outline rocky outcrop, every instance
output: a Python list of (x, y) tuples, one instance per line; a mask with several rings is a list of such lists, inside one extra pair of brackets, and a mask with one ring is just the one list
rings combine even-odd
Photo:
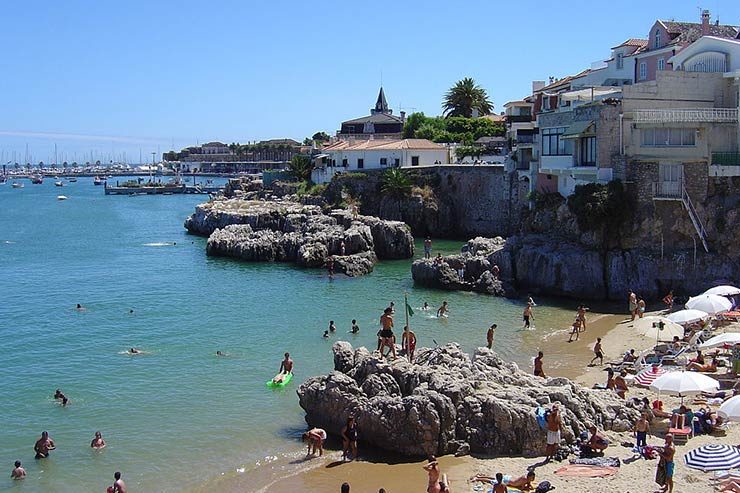
[(371, 272), (378, 259), (397, 259), (413, 257), (414, 243), (409, 229), (403, 222), (385, 221), (369, 216), (352, 217), (346, 210), (336, 210), (324, 215), (320, 207), (285, 201), (249, 201), (237, 199), (225, 200), (216, 200), (197, 206), (195, 212), (185, 221), (185, 227), (194, 234), (209, 235), (206, 250), (209, 255), (230, 257), (251, 261), (272, 261), (293, 262), (300, 266), (313, 268), (324, 266), (329, 258), (333, 258), (335, 272), (356, 276)]
[(537, 408), (558, 401), (563, 409), (564, 439), (570, 442), (591, 424), (603, 429), (621, 432), (630, 429), (639, 412), (623, 404), (613, 393), (586, 389), (564, 378), (540, 379), (522, 371), (513, 363), (507, 363), (487, 348), (479, 348), (472, 358), (453, 343), (438, 348), (418, 350), (414, 365), (401, 358), (390, 363), (362, 347), (355, 350), (348, 342), (336, 342), (333, 347), (335, 372), (306, 380), (297, 391), (301, 407), (305, 410), (307, 423), (338, 435), (350, 414), (356, 415), (360, 442), (409, 456), (437, 455), (461, 452), (534, 456), (542, 453), (545, 446), (545, 433), (538, 425), (535, 412)]

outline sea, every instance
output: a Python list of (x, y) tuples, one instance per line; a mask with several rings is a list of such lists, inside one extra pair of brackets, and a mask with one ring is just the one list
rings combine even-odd
[[(219, 491), (224, 478), (253, 475), (255, 492), (273, 477), (300, 466), (305, 450), (299, 436), (307, 428), (295, 389), (306, 379), (332, 370), (331, 344), (339, 339), (374, 348), (381, 310), (394, 301), (398, 328), (403, 326), (404, 294), (415, 312), (409, 321), (422, 347), (456, 341), (468, 352), (485, 343), (486, 329), (497, 322), (495, 350), (530, 371), (533, 356), (554, 338), (566, 337), (577, 302), (537, 299), (533, 330), (522, 330), (524, 299), (505, 299), (470, 293), (437, 291), (414, 286), (410, 271), (411, 260), (381, 261), (367, 277), (329, 279), (325, 272), (277, 263), (249, 263), (205, 256), (205, 239), (187, 234), (183, 222), (205, 195), (108, 196), (87, 177), (59, 188), (48, 177), (43, 184), (16, 189), (0, 184), (0, 454), (0, 491), (29, 492), (103, 492), (120, 470), (131, 492)], [(278, 371), (284, 351), (295, 360), (295, 378), (285, 389), (271, 389), (265, 385)], [(33, 444), (47, 430), (57, 446), (48, 460), (34, 460)], [(463, 241), (433, 240), (434, 254), (458, 252)], [(23, 482), (8, 479), (14, 460), (21, 460), (29, 475)], [(89, 445), (95, 432), (101, 431), (108, 447), (94, 452)], [(437, 319), (432, 312), (445, 300), (451, 305), (449, 318)], [(52, 396), (58, 387), (71, 399), (64, 408)], [(332, 319), (339, 329), (328, 340), (321, 336)], [(358, 334), (349, 333), (352, 318), (361, 326)], [(133, 346), (144, 352), (133, 357), (125, 352)], [(420, 310), (426, 301), (434, 310)]]

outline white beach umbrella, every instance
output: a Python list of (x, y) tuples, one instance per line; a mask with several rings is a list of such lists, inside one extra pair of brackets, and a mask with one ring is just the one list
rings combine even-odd
[(740, 294), (740, 288), (734, 286), (728, 285), (717, 286), (712, 288), (708, 290), (703, 293), (705, 295), (734, 296)]
[(736, 421), (740, 420), (740, 395), (731, 398), (724, 402), (720, 407), (717, 412), (718, 414), (727, 419)]
[(713, 337), (698, 346), (699, 349), (708, 349), (722, 346), (727, 345), (731, 345), (740, 344), (740, 333), (725, 333)]
[(732, 309), (732, 303), (725, 297), (713, 294), (704, 294), (689, 299), (685, 306), (689, 309), (695, 309), (703, 311), (711, 315), (727, 312)]
[(640, 335), (655, 341), (659, 340), (664, 341), (672, 341), (673, 337), (678, 336), (681, 340), (684, 336), (684, 328), (679, 324), (664, 317), (653, 316), (649, 316), (635, 321), (634, 326)]
[(701, 321), (709, 318), (709, 314), (705, 311), (693, 309), (685, 309), (670, 314), (665, 317), (670, 320), (679, 324), (684, 325)]
[(657, 378), (650, 386), (651, 390), (661, 393), (665, 393), (682, 397), (698, 394), (705, 392), (711, 392), (719, 389), (719, 381), (701, 373), (688, 371), (678, 371), (676, 372), (670, 372)]

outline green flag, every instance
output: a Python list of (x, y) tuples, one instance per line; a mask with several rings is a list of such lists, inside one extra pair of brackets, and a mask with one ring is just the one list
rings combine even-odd
[(405, 303), (408, 316), (413, 316), (414, 314), (414, 312), (412, 308), (408, 303), (408, 301), (405, 302)]

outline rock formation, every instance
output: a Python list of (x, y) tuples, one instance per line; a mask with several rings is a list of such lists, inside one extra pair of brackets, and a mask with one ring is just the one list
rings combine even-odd
[(371, 272), (378, 259), (399, 259), (413, 257), (414, 243), (409, 229), (403, 222), (385, 221), (369, 216), (359, 216), (355, 219), (347, 211), (337, 210), (324, 214), (319, 206), (304, 205), (287, 201), (249, 201), (237, 199), (216, 200), (197, 206), (195, 212), (185, 222), (185, 227), (194, 234), (209, 236), (206, 249), (209, 255), (230, 257), (251, 261), (276, 261), (293, 262), (304, 267), (322, 267), (329, 257), (333, 257), (335, 272), (356, 276)]
[(503, 361), (491, 350), (479, 348), (471, 359), (454, 342), (438, 348), (418, 350), (415, 364), (410, 364), (402, 357), (390, 363), (362, 347), (355, 350), (348, 342), (336, 342), (333, 347), (335, 370), (327, 375), (308, 379), (297, 390), (301, 407), (305, 410), (308, 425), (321, 427), (333, 434), (339, 434), (349, 415), (356, 416), (361, 442), (409, 456), (420, 456), (460, 453), (540, 455), (545, 449), (545, 432), (537, 425), (536, 408), (558, 401), (563, 409), (564, 439), (570, 442), (591, 424), (603, 429), (621, 432), (628, 430), (639, 415), (638, 411), (627, 406), (611, 392), (586, 389), (564, 378), (540, 379), (519, 369), (516, 364)]

